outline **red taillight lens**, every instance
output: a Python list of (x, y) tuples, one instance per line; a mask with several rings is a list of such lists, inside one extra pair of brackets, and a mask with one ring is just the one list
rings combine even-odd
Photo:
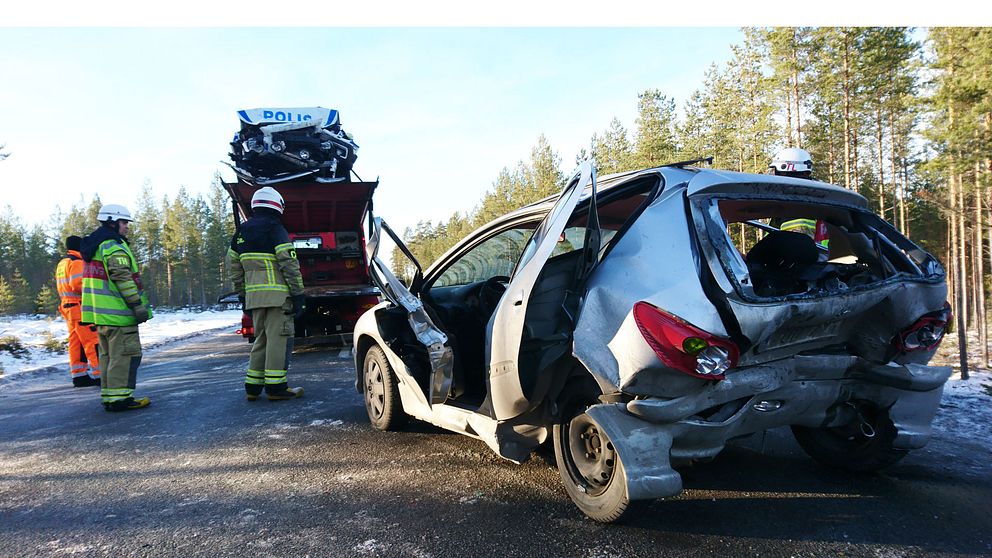
[(910, 352), (922, 350), (934, 350), (942, 340), (952, 316), (949, 303), (945, 303), (944, 310), (927, 314), (922, 317), (910, 327), (897, 335), (894, 341), (897, 350), (904, 352)]
[(668, 366), (695, 377), (718, 380), (723, 379), (726, 370), (736, 365), (739, 358), (739, 349), (734, 343), (727, 339), (715, 336), (692, 325), (645, 302), (636, 302), (633, 311), (635, 322), (646, 341), (662, 362)]

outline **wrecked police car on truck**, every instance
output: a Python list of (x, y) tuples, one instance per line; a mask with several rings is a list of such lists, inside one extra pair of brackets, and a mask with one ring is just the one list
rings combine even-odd
[[(802, 448), (819, 463), (854, 470), (880, 470), (927, 443), (949, 368), (928, 366), (949, 321), (944, 270), (938, 261), (868, 210), (865, 198), (849, 190), (814, 181), (695, 168), (682, 164), (608, 176), (598, 182), (592, 164), (584, 163), (559, 195), (514, 211), (474, 231), (424, 271), (385, 222), (370, 214), (368, 252), (371, 273), (386, 299), (362, 315), (355, 329), (356, 384), (375, 428), (396, 429), (410, 416), (481, 440), (499, 455), (519, 463), (550, 439), (565, 490), (584, 514), (597, 521), (614, 522), (632, 502), (674, 496), (683, 489), (678, 465), (715, 457), (729, 440), (788, 424)], [(396, 278), (377, 253), (384, 233), (392, 237), (417, 271), (408, 286)], [(802, 233), (779, 231), (768, 224), (799, 217), (824, 223), (830, 239), (825, 247)], [(761, 240), (743, 254), (727, 232), (741, 227), (761, 229)]]

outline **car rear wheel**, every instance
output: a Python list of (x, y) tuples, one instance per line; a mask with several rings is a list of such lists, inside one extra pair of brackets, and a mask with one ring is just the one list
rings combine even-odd
[(584, 412), (567, 421), (553, 425), (553, 438), (556, 463), (566, 491), (578, 508), (592, 520), (609, 524), (619, 519), (631, 504), (627, 491), (626, 472), (609, 436)]
[(394, 373), (382, 349), (377, 345), (373, 345), (366, 354), (364, 362), (363, 381), (365, 405), (370, 421), (375, 428), (381, 430), (396, 430), (405, 423), (408, 417), (403, 411), (399, 395), (398, 382)]
[(876, 408), (867, 404), (857, 404), (852, 402), (857, 418), (850, 423), (842, 426), (813, 428), (798, 426), (792, 426), (793, 433), (798, 443), (808, 455), (821, 464), (833, 468), (865, 472), (881, 470), (901, 460), (909, 451), (892, 447), (897, 432), (886, 410)]

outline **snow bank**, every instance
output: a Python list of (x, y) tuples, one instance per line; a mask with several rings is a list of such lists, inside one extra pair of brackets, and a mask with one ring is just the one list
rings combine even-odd
[(966, 434), (992, 450), (992, 439), (989, 435), (992, 422), (992, 372), (983, 369), (970, 371), (970, 380), (961, 380), (958, 371), (954, 373), (945, 386), (941, 409), (938, 414), (938, 420), (945, 414), (953, 414), (953, 426), (961, 436)]
[[(41, 315), (29, 316), (0, 317), (0, 337), (15, 336), (27, 350), (27, 354), (18, 358), (5, 351), (0, 351), (0, 373), (8, 378), (15, 374), (53, 366), (65, 365), (68, 371), (68, 356), (64, 351), (52, 352), (45, 350), (45, 342), (52, 338), (63, 341), (68, 337), (65, 322), (60, 318), (53, 318)], [(180, 310), (176, 311), (155, 309), (153, 320), (139, 325), (143, 348), (151, 348), (169, 341), (209, 330), (229, 327), (233, 329), (240, 327), (241, 310), (205, 311)]]

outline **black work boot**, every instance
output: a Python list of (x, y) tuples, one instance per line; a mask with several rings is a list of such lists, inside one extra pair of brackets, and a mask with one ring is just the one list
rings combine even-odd
[(100, 378), (95, 378), (88, 376), (81, 376), (72, 378), (74, 388), (75, 387), (82, 387), (99, 386), (101, 382)]
[(255, 384), (245, 384), (246, 396), (247, 401), (256, 401), (259, 397), (263, 390), (263, 386)]
[(293, 388), (285, 387), (279, 391), (268, 391), (267, 398), (271, 401), (294, 399), (303, 396), (305, 390), (301, 387)]
[(136, 400), (132, 396), (128, 398), (108, 403), (104, 403), (105, 410), (111, 412), (117, 412), (138, 409), (146, 407), (150, 404), (150, 398), (144, 397)]

